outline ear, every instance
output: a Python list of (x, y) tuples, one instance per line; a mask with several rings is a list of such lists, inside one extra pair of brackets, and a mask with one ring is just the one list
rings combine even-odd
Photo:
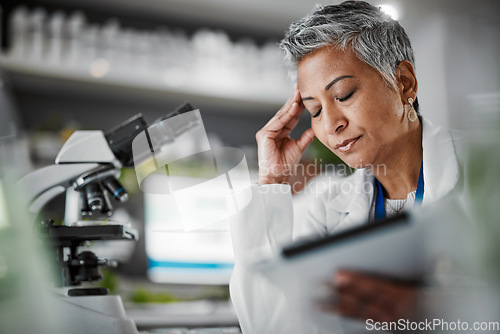
[(406, 104), (410, 97), (416, 100), (418, 85), (413, 65), (407, 60), (402, 60), (399, 64), (396, 71), (396, 79), (398, 90), (400, 94), (403, 104)]

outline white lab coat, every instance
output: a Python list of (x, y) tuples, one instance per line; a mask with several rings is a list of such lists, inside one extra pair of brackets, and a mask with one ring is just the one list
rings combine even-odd
[[(373, 198), (373, 175), (365, 169), (359, 169), (352, 176), (330, 183), (324, 191), (311, 192), (307, 211), (298, 221), (293, 219), (292, 198), (289, 185), (252, 185), (252, 199), (249, 205), (232, 219), (231, 226), (235, 259), (235, 265), (230, 285), (231, 296), (243, 333), (248, 334), (276, 334), (305, 333), (296, 310), (292, 309), (281, 291), (264, 277), (252, 270), (248, 264), (254, 259), (277, 251), (284, 245), (291, 242), (295, 239), (307, 236), (315, 237), (329, 235), (346, 228), (362, 224), (368, 220)], [(456, 186), (459, 179), (460, 171), (455, 150), (455, 139), (450, 132), (423, 119), (422, 128), (423, 164), (425, 188), (423, 206), (442, 198)], [(316, 333), (311, 327), (306, 334)]]

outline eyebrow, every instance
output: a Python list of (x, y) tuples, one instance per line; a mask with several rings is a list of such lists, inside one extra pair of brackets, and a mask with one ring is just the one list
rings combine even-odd
[[(336, 83), (341, 80), (348, 78), (353, 78), (353, 76), (351, 75), (344, 75), (336, 78), (329, 83), (325, 86), (324, 90), (327, 91)], [(302, 101), (312, 100), (315, 98), (311, 97), (305, 97), (301, 99), (303, 100)]]

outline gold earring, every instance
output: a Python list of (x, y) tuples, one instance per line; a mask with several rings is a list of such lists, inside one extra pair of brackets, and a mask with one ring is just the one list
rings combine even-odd
[(410, 122), (414, 122), (418, 117), (416, 110), (414, 108), (413, 103), (414, 101), (412, 97), (408, 98), (408, 103), (409, 103), (411, 108), (410, 109), (408, 113), (407, 117)]

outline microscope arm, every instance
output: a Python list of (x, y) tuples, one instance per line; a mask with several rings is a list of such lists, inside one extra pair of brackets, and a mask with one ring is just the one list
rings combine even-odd
[(121, 164), (114, 155), (109, 146), (103, 131), (93, 130), (91, 131), (75, 131), (69, 139), (64, 144), (56, 158), (55, 164), (33, 171), (21, 179), (18, 184), (27, 194), (27, 203), (30, 213), (37, 215), (50, 201), (71, 187), (75, 187), (84, 186), (87, 182), (81, 178), (87, 175), (92, 175), (93, 171), (97, 173), (103, 172), (103, 176), (111, 175), (117, 178), (120, 174)]
[(21, 179), (17, 184), (27, 193), (27, 201), (30, 213), (37, 215), (44, 206), (57, 196), (66, 191), (66, 189), (73, 185), (74, 180), (87, 171), (97, 168), (101, 164), (95, 163), (82, 163), (80, 164), (68, 164), (52, 165), (33, 171)]

